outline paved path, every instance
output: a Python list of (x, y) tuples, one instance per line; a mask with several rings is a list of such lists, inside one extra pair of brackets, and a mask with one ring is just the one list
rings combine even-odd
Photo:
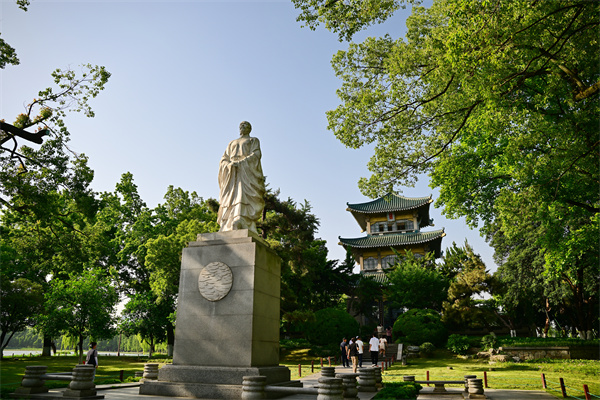
[[(175, 399), (171, 397), (144, 395), (139, 395), (139, 383), (129, 383), (131, 384), (109, 385), (101, 385), (97, 386), (98, 394), (104, 396), (106, 400), (171, 400)], [(545, 392), (538, 391), (485, 389), (485, 393), (489, 400), (556, 400), (557, 398)], [(418, 400), (456, 400), (463, 399), (462, 393), (456, 388), (452, 388), (448, 389), (448, 394), (442, 395), (435, 395), (431, 393), (433, 389), (432, 387), (425, 387), (418, 396)], [(317, 386), (320, 373), (316, 373), (301, 378), (304, 387), (313, 387)], [(315, 400), (317, 395), (309, 395), (297, 394), (284, 397), (285, 400)], [(358, 396), (360, 400), (370, 400), (376, 393), (369, 393), (359, 392)], [(336, 367), (336, 372), (352, 372), (350, 368)]]

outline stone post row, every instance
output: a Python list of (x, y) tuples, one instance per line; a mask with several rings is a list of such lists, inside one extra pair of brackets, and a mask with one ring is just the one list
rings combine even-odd
[(346, 373), (344, 374), (336, 374), (336, 378), (337, 377), (342, 379), (343, 393), (343, 400), (358, 400), (357, 377), (360, 375), (357, 373)]
[(470, 395), (473, 394), (484, 394), (483, 384), (482, 379), (468, 379), (468, 391)]
[(470, 379), (474, 379), (478, 377), (475, 375), (464, 375), (465, 383), (465, 387), (464, 392), (467, 393), (469, 388), (468, 381)]
[(27, 395), (40, 393), (44, 393), (48, 392), (48, 387), (44, 385), (45, 381), (41, 379), (42, 375), (46, 374), (47, 370), (47, 366), (26, 366), (24, 377), (22, 380), (20, 387), (15, 390), (15, 395)]
[(157, 363), (145, 363), (144, 366), (143, 379), (146, 380), (157, 380), (158, 378), (158, 369), (159, 364)]
[(376, 392), (377, 390), (376, 384), (375, 369), (373, 368), (364, 368), (359, 371), (358, 384), (358, 392)]
[(322, 367), (321, 372), (321, 376), (324, 377), (329, 377), (334, 378), (335, 376), (335, 367)]
[(74, 398), (96, 396), (95, 385), (93, 381), (93, 377), (95, 366), (80, 364), (75, 366), (72, 373), (72, 379), (67, 390), (63, 393), (63, 397), (76, 397)]
[(382, 371), (381, 369), (377, 367), (373, 367), (375, 375), (375, 379), (376, 385), (377, 388), (381, 388), (383, 387), (382, 382)]
[(244, 376), (242, 384), (242, 399), (245, 400), (264, 399), (265, 397), (266, 376)]
[(343, 387), (341, 378), (321, 377), (318, 380), (318, 391), (317, 400), (343, 400)]

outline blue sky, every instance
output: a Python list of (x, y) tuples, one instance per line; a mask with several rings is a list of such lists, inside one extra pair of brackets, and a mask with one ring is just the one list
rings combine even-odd
[[(281, 197), (309, 201), (321, 223), (318, 236), (327, 241), (330, 259), (344, 259), (344, 250), (338, 244), (338, 237), (357, 237), (363, 235), (345, 204), (367, 201), (357, 188), (358, 178), (369, 175), (366, 166), (371, 149), (346, 149), (327, 129), (325, 112), (339, 105), (335, 92), (342, 82), (334, 76), (330, 61), (334, 52), (348, 48), (346, 43), (339, 43), (336, 35), (322, 28), (314, 31), (301, 27), (291, 0), (255, 1), (57, 1), (33, 0), (28, 12), (18, 9), (14, 1), (0, 0), (0, 30), (3, 39), (16, 48), (21, 64), (0, 70), (0, 117), (11, 123), (40, 90), (52, 85), (50, 73), (57, 68), (77, 69), (84, 63), (104, 65), (112, 74), (105, 90), (91, 103), (97, 117), (91, 119), (72, 113), (66, 121), (72, 138), (70, 149), (89, 156), (89, 164), (96, 173), (92, 187), (97, 191), (112, 191), (124, 172), (131, 171), (142, 197), (151, 208), (160, 203), (169, 185), (196, 192), (204, 198), (218, 198), (217, 172), (219, 160), (228, 142), (237, 137), (239, 121), (249, 120), (253, 127), (252, 135), (260, 138), (263, 154), (262, 165), (270, 188), (281, 189)], [(454, 242), (462, 246), (466, 238), (492, 271), (496, 269), (492, 259), (493, 251), (475, 231), (469, 229), (462, 220), (447, 220), (439, 209), (431, 208), (436, 230), (444, 226), (447, 235), (442, 242), (443, 250)], [(395, 38), (404, 36), (407, 10), (398, 12), (391, 20), (357, 35), (355, 41), (388, 33)], [(413, 197), (436, 194), (425, 177), (413, 188), (403, 188), (402, 195)]]

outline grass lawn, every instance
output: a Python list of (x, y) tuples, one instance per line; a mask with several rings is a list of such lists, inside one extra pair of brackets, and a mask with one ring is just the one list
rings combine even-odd
[[(486, 361), (456, 358), (449, 351), (437, 350), (431, 358), (409, 359), (409, 365), (403, 366), (397, 363), (382, 374), (384, 382), (402, 381), (404, 375), (414, 375), (417, 380), (425, 380), (428, 370), (430, 380), (456, 380), (463, 379), (464, 375), (476, 375), (482, 380), (486, 371), (489, 388), (502, 389), (542, 390), (541, 372), (545, 374), (549, 393), (561, 398), (559, 382), (559, 378), (563, 378), (567, 389), (567, 395), (583, 399), (583, 384), (587, 384), (591, 393), (596, 397), (600, 396), (600, 362), (589, 360), (539, 360), (517, 363), (498, 363), (491, 365)], [(46, 357), (33, 357), (5, 358), (0, 363), (0, 385), (3, 399), (18, 386), (27, 365), (47, 365), (49, 372), (68, 372), (78, 363), (78, 356), (66, 356)], [(145, 357), (121, 356), (101, 356), (99, 369), (96, 378), (96, 384), (104, 382), (111, 383), (118, 380), (120, 370), (124, 370), (124, 378), (133, 377), (135, 372), (143, 370), (144, 363), (151, 362), (167, 363), (171, 360), (164, 358), (154, 358), (150, 360)], [(290, 368), (292, 381), (300, 377), (298, 365), (301, 365), (301, 376), (311, 375), (313, 363), (315, 373), (320, 371), (320, 358), (309, 355), (309, 349), (282, 350), (281, 364)], [(52, 385), (67, 384), (53, 380)], [(328, 366), (328, 361), (325, 357), (323, 366)]]
[[(7, 398), (7, 394), (13, 391), (19, 386), (25, 370), (25, 367), (29, 365), (44, 365), (48, 367), (48, 372), (70, 372), (79, 362), (78, 356), (58, 356), (48, 357), (36, 356), (30, 357), (26, 357), (6, 357), (0, 361), (0, 386), (2, 398)], [(154, 359), (150, 360), (146, 357), (124, 356), (119, 357), (113, 356), (100, 356), (99, 361), (99, 367), (97, 371), (95, 382), (98, 384), (104, 383), (113, 383), (119, 381), (120, 370), (123, 370), (124, 379), (134, 376), (136, 371), (143, 371), (144, 364), (148, 362), (155, 362), (164, 363), (165, 359)], [(46, 381), (48, 387), (65, 387), (69, 382), (58, 381)]]
[(584, 398), (582, 385), (587, 383), (590, 393), (600, 397), (600, 362), (592, 360), (553, 360), (547, 359), (516, 363), (496, 363), (491, 366), (487, 360), (477, 360), (456, 358), (449, 352), (438, 350), (432, 358), (425, 358), (409, 359), (409, 365), (403, 366), (397, 363), (383, 374), (383, 381), (402, 381), (404, 375), (414, 375), (416, 380), (426, 380), (426, 375), (429, 370), (429, 380), (456, 380), (463, 379), (465, 375), (475, 375), (483, 380), (485, 370), (489, 388), (502, 389), (542, 390), (541, 374), (544, 373), (549, 391), (557, 397), (562, 397), (560, 390), (559, 378), (563, 378), (569, 396), (576, 398)]

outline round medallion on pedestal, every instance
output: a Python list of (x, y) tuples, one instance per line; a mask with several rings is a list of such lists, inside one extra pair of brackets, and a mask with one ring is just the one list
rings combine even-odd
[(232, 287), (233, 281), (233, 275), (231, 270), (225, 263), (219, 262), (213, 262), (209, 264), (200, 272), (198, 280), (198, 288), (202, 296), (209, 301), (218, 301), (224, 298), (228, 294)]

